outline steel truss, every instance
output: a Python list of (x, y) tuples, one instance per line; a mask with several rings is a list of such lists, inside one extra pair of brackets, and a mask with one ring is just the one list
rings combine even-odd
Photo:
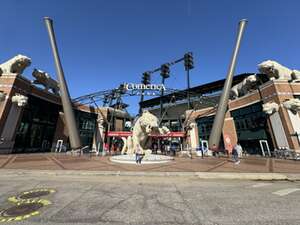
[[(112, 107), (113, 105), (118, 103), (118, 99), (125, 97), (132, 96), (138, 96), (142, 95), (147, 96), (160, 96), (161, 92), (158, 90), (126, 90), (122, 88), (121, 84), (120, 87), (115, 89), (100, 91), (89, 94), (78, 97), (72, 100), (74, 102), (72, 103), (77, 103), (85, 105), (89, 105), (97, 103), (102, 102), (102, 106), (106, 107), (104, 106)], [(176, 89), (174, 89), (166, 88), (165, 93), (169, 94), (174, 93), (180, 91)]]

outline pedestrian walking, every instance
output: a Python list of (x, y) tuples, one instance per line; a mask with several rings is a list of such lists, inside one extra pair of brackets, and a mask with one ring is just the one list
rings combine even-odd
[(219, 151), (218, 147), (214, 144), (213, 143), (212, 150), (211, 148), (213, 156), (215, 157), (219, 157)]
[(235, 164), (239, 164), (240, 162), (239, 157), (241, 154), (243, 150), (242, 149), (241, 145), (238, 143), (233, 147), (232, 156), (233, 154), (233, 160)]
[(200, 146), (201, 156), (202, 160), (204, 157), (204, 151), (203, 146)]
[(156, 154), (157, 154), (158, 148), (158, 144), (155, 142), (153, 142), (152, 147), (153, 153)]
[(136, 159), (136, 163), (138, 164), (142, 164), (141, 163), (143, 156), (141, 148), (138, 146), (136, 148), (135, 154), (136, 158), (134, 159)]
[(202, 160), (204, 156), (204, 154), (202, 146), (197, 146), (196, 149), (196, 154), (197, 156), (201, 156)]
[(171, 143), (170, 151), (172, 156), (176, 156), (176, 144), (172, 142)]

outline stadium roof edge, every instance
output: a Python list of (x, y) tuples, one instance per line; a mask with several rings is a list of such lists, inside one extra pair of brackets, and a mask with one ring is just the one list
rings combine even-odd
[[(213, 93), (222, 90), (223, 86), (225, 82), (225, 79), (220, 79), (222, 80), (219, 80), (204, 84), (200, 85), (190, 88), (190, 94), (191, 96), (207, 94)], [(181, 100), (186, 98), (186, 95), (187, 89), (185, 89), (166, 95), (162, 96), (163, 103), (168, 103), (172, 100), (172, 96), (175, 96), (176, 100)], [(156, 105), (160, 104), (160, 98), (162, 97), (157, 97), (155, 98), (149, 99), (139, 103), (141, 107), (141, 108), (145, 108), (152, 107)], [(250, 75), (252, 75), (256, 73), (243, 73), (241, 74), (235, 75), (233, 79), (233, 85), (235, 85), (242, 81), (245, 78)], [(268, 80), (266, 75), (257, 73), (255, 74), (258, 76), (263, 83), (267, 81)]]

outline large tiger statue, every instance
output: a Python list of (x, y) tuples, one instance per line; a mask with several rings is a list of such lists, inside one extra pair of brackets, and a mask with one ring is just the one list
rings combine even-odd
[(28, 57), (20, 54), (10, 59), (2, 64), (0, 64), (0, 71), (2, 71), (2, 74), (14, 74), (18, 75), (23, 73), (23, 72), (26, 68), (27, 67), (31, 65), (31, 59)]
[(12, 103), (14, 103), (19, 107), (23, 107), (27, 105), (28, 101), (28, 97), (20, 94), (18, 93), (16, 93), (13, 97), (12, 95), (11, 101), (12, 99)]
[(269, 60), (265, 61), (264, 61), (258, 65), (258, 70), (262, 73), (266, 74), (269, 78), (271, 80), (277, 79), (280, 80), (286, 80), (290, 81), (291, 80), (299, 82), (300, 80), (300, 71), (296, 70), (292, 70), (282, 65), (275, 61)]
[(300, 113), (300, 99), (294, 98), (287, 100), (284, 102), (283, 101), (283, 106), (287, 109), (291, 111), (292, 113), (297, 114), (299, 111)]
[(230, 91), (230, 99), (235, 99), (244, 95), (245, 95), (251, 91), (255, 86), (256, 88), (257, 83), (257, 79), (255, 74), (251, 75), (250, 75), (245, 78), (239, 83), (233, 86)]
[(5, 101), (7, 94), (2, 91), (0, 91), (0, 103), (4, 101)]
[(265, 103), (261, 106), (263, 106), (263, 112), (264, 112), (269, 115), (271, 115), (275, 113), (276, 111), (277, 113), (279, 109), (279, 105), (277, 103), (273, 102), (268, 102), (266, 103)]
[(59, 93), (59, 89), (58, 82), (56, 80), (52, 79), (50, 75), (42, 70), (34, 69), (32, 76), (36, 79), (32, 82), (35, 84), (39, 84), (44, 86), (46, 91), (49, 91), (50, 88), (54, 94), (58, 95)]
[(146, 153), (146, 151), (147, 151), (149, 155), (151, 152), (150, 147), (151, 149), (151, 139), (150, 135), (153, 134), (166, 134), (170, 132), (168, 128), (163, 126), (161, 129), (159, 126), (159, 121), (157, 117), (149, 112), (150, 111), (144, 111), (140, 117), (138, 118), (134, 124), (133, 128), (132, 135), (127, 138), (123, 138), (124, 145), (122, 149), (122, 154), (134, 154), (136, 149), (140, 148), (142, 153)]

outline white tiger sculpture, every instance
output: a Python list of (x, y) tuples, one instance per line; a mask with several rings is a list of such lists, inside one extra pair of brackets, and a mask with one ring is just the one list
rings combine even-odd
[(142, 115), (137, 119), (133, 127), (132, 135), (127, 138), (123, 138), (124, 144), (122, 151), (122, 155), (126, 152), (128, 154), (134, 154), (137, 147), (140, 148), (142, 153), (150, 154), (151, 152), (150, 147), (151, 149), (151, 140), (150, 135), (153, 134), (166, 134), (170, 132), (168, 128), (166, 127), (159, 128), (159, 121), (157, 117), (149, 112), (150, 111), (144, 111)]
[(6, 97), (6, 93), (5, 93), (1, 91), (0, 92), (0, 102), (1, 102), (5, 101)]
[(264, 112), (269, 115), (271, 115), (279, 110), (279, 105), (277, 103), (273, 102), (268, 102), (264, 104), (263, 105), (263, 112)]
[(245, 95), (256, 86), (257, 80), (256, 75), (254, 74), (252, 75), (250, 75), (243, 79), (243, 81), (235, 85), (231, 88), (230, 95), (230, 99), (235, 99), (244, 95)]
[(271, 80), (277, 79), (282, 80), (288, 80), (288, 81), (292, 80), (296, 81), (300, 81), (300, 71), (296, 70), (292, 70), (282, 65), (275, 61), (269, 60), (263, 62), (258, 65), (258, 68), (260, 72), (266, 74), (269, 78)]
[(31, 64), (31, 59), (28, 57), (20, 54), (12, 58), (4, 63), (0, 65), (0, 70), (1, 70), (3, 74), (18, 74), (16, 75), (22, 74), (26, 67), (30, 66)]
[(23, 107), (27, 104), (28, 100), (28, 97), (25, 96), (20, 94), (14, 94), (16, 95), (12, 96), (12, 103), (16, 103), (19, 107)]
[(46, 91), (49, 91), (50, 88), (54, 94), (58, 95), (59, 93), (59, 89), (58, 82), (56, 80), (52, 79), (50, 75), (42, 70), (34, 69), (33, 73), (31, 74), (37, 79), (32, 82), (35, 84), (40, 84), (44, 86)]
[(283, 106), (287, 109), (291, 111), (291, 112), (295, 114), (300, 111), (300, 99), (296, 99), (295, 98), (288, 100), (284, 102), (283, 101)]
[(292, 70), (291, 77), (294, 82), (300, 82), (300, 71), (298, 70)]

